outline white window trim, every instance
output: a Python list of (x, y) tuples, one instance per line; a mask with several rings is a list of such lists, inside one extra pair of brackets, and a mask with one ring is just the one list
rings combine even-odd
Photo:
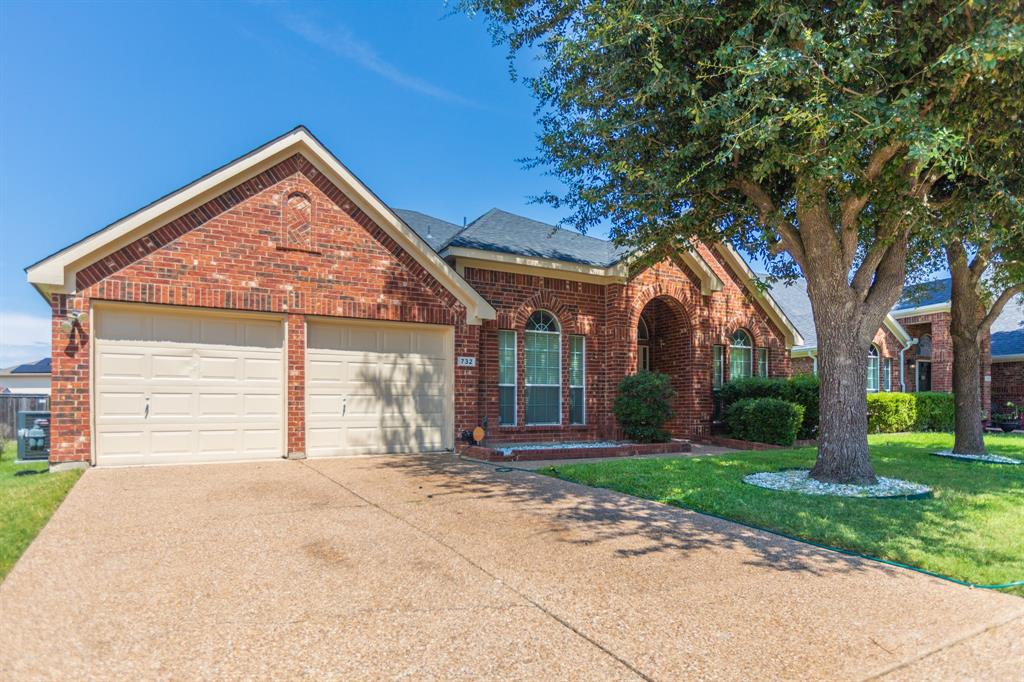
[(570, 335), (570, 346), (569, 344), (570, 355), (572, 352), (572, 338), (579, 338), (582, 343), (581, 353), (582, 371), (582, 382), (578, 387), (572, 384), (571, 370), (569, 379), (570, 397), (571, 400), (571, 392), (573, 388), (578, 388), (582, 389), (582, 420), (577, 423), (572, 422), (570, 414), (570, 425), (586, 425), (587, 421), (586, 396), (587, 392), (586, 371), (586, 337), (582, 335)]
[(500, 403), (500, 390), (499, 393), (499, 427), (513, 427), (518, 425), (518, 392), (517, 388), (518, 384), (518, 333), (514, 330), (499, 330), (499, 339), (501, 334), (512, 334), (513, 362), (513, 368), (512, 370), (513, 384), (502, 384), (500, 381), (500, 367), (501, 345), (499, 340), (499, 380), (498, 384), (499, 388), (506, 387), (512, 387), (513, 403), (513, 421), (508, 424), (501, 424)]
[[(735, 332), (729, 338), (727, 363), (723, 361), (723, 366), (728, 363), (729, 371), (729, 382), (739, 378), (755, 377), (754, 369), (755, 355), (752, 335), (744, 329), (740, 329), (736, 331), (741, 332), (746, 336), (748, 345), (739, 345), (734, 343), (733, 339), (737, 332)], [(744, 349), (749, 351), (748, 362), (748, 374), (744, 377), (732, 377), (732, 352), (734, 348), (737, 349)]]
[[(769, 378), (769, 355), (767, 347), (760, 347), (756, 349), (758, 368), (757, 376), (764, 378)], [(761, 357), (762, 353), (764, 358), (763, 363), (763, 374), (762, 371), (762, 366)]]
[(562, 426), (562, 420), (563, 399), (562, 390), (562, 368), (563, 361), (562, 357), (563, 351), (561, 343), (562, 339), (562, 330), (561, 323), (556, 316), (548, 311), (544, 310), (547, 313), (555, 320), (559, 327), (558, 331), (550, 331), (524, 330), (524, 364), (525, 362), (525, 344), (526, 334), (541, 334), (554, 335), (558, 337), (558, 374), (559, 382), (556, 384), (531, 384), (524, 376), (524, 386), (526, 390), (532, 386), (537, 387), (554, 387), (558, 388), (558, 420), (554, 422), (531, 422), (524, 416), (524, 425), (529, 426)]
[[(723, 386), (725, 382), (726, 362), (726, 355), (725, 346), (720, 344), (712, 344), (712, 387), (717, 388)], [(717, 373), (715, 370), (715, 352), (718, 348), (719, 356), (719, 367)]]
[(892, 391), (892, 358), (883, 358), (882, 361), (883, 362), (882, 371), (885, 382), (884, 391), (888, 392)]
[[(867, 359), (867, 367), (869, 380), (867, 382), (866, 391), (869, 393), (876, 393), (880, 391), (880, 365), (881, 355), (879, 350), (872, 344), (869, 348)], [(876, 387), (872, 389), (870, 380), (871, 372), (871, 360), (873, 357), (876, 361), (874, 375), (875, 377)], [(871, 350), (875, 351), (875, 356), (871, 355)]]

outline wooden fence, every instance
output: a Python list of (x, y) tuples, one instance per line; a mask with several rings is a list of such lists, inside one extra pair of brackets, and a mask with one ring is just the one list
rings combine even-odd
[(0, 428), (6, 425), (8, 429), (8, 438), (16, 439), (17, 415), (18, 411), (44, 411), (49, 410), (50, 396), (45, 394), (0, 394)]

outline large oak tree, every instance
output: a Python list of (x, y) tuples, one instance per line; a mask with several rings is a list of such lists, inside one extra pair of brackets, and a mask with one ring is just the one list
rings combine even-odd
[(539, 101), (541, 154), (535, 162), (548, 167), (566, 183), (567, 193), (547, 200), (572, 209), (571, 222), (583, 229), (610, 218), (613, 238), (633, 247), (726, 240), (772, 260), (777, 274), (792, 274), (793, 263), (806, 278), (818, 337), (822, 408), (818, 458), (811, 475), (825, 481), (874, 482), (866, 438), (866, 356), (871, 340), (902, 291), (911, 246), (928, 225), (929, 203), (937, 181), (956, 176), (969, 150), (965, 130), (983, 136), (970, 111), (1019, 100), (1021, 82), (1004, 74), (1017, 71), (1024, 52), (1024, 21), (1019, 0), (997, 2), (749, 1), (744, 2), (608, 0), (465, 0), (464, 8), (487, 15), (496, 38), (509, 44), (514, 65), (518, 55), (539, 59), (539, 71), (527, 79)]

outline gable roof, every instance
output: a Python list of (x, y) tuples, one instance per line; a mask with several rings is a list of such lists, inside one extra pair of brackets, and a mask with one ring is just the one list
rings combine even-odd
[(949, 277), (940, 279), (917, 283), (906, 286), (900, 299), (892, 309), (892, 313), (897, 317), (903, 317), (928, 311), (933, 312), (948, 311), (951, 298), (952, 281)]
[(431, 246), (403, 221), (304, 127), (298, 127), (212, 172), (26, 268), (28, 279), (46, 298), (51, 293), (69, 293), (74, 291), (76, 273), (126, 244), (138, 239), (297, 153), (301, 154), (333, 183), (425, 269), (466, 306), (468, 322), (475, 323), (497, 316), (493, 307), (441, 258)]
[[(803, 345), (793, 350), (797, 352), (809, 352), (817, 349), (816, 331), (812, 307), (806, 288), (806, 280), (801, 278), (793, 281), (777, 281), (768, 286), (772, 296), (783, 309), (790, 320), (795, 324), (804, 340)], [(900, 324), (891, 314), (887, 314), (883, 323), (902, 344), (906, 345), (912, 338)]]
[(24, 363), (1, 369), (0, 370), (0, 375), (40, 374), (51, 374), (51, 358), (47, 357), (34, 362)]
[[(493, 208), (462, 229), (448, 222), (414, 211), (401, 211), (408, 224), (426, 238), (425, 232), (435, 230), (456, 231), (438, 251), (442, 256), (455, 258), (466, 264), (479, 265), (484, 261), (497, 261), (501, 269), (536, 273), (554, 269), (564, 276), (581, 278), (587, 281), (626, 281), (631, 251), (606, 240), (595, 238), (498, 209)], [(741, 256), (728, 245), (717, 245), (717, 251), (784, 334), (788, 346), (804, 343), (800, 333), (770, 295), (754, 285), (755, 276)], [(724, 284), (696, 250), (681, 246), (677, 253), (680, 261), (694, 273), (700, 282), (702, 294), (709, 295), (724, 288)]]
[(451, 238), (446, 247), (458, 247), (514, 254), (593, 266), (608, 267), (620, 261), (629, 254), (628, 250), (615, 246), (612, 242), (596, 238), (514, 214), (493, 207)]
[(396, 214), (436, 251), (440, 251), (457, 233), (463, 229), (462, 227), (438, 218), (416, 211), (405, 209), (395, 209)]
[(1016, 359), (1024, 360), (1024, 303), (1012, 299), (1006, 306), (998, 318), (992, 323), (991, 332), (991, 354), (994, 361)]

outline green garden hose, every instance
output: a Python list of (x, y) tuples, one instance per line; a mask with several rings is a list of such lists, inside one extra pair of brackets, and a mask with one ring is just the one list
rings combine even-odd
[[(740, 521), (713, 513), (697, 509), (679, 502), (674, 502), (670, 505), (698, 514), (740, 525), (745, 527), (844, 555), (867, 560), (919, 573), (967, 587), (982, 589), (998, 590), (1024, 586), (1024, 580), (1014, 581), (1006, 583), (985, 585), (965, 581), (921, 568), (817, 542), (771, 529)], [(516, 471), (536, 474), (537, 470), (505, 465), (495, 466), (496, 472), (501, 473)], [(465, 459), (482, 464), (479, 460)], [(552, 471), (558, 471), (552, 467)]]

